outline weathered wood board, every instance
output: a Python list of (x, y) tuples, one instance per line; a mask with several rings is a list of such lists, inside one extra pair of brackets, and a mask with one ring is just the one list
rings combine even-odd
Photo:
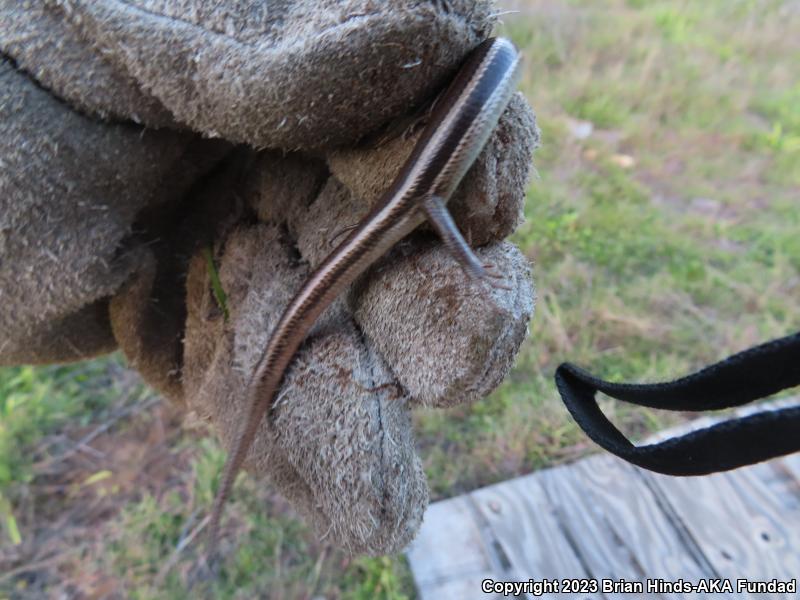
[[(506, 581), (580, 580), (618, 582), (729, 580), (735, 588), (737, 579), (789, 581), (800, 578), (800, 454), (733, 471), (704, 477), (667, 477), (637, 469), (610, 455), (594, 455), (567, 466), (545, 470), (432, 504), (416, 541), (407, 553), (421, 600), (456, 598), (470, 600), (504, 596), (485, 594), (480, 587), (483, 580)], [(662, 589), (641, 593), (600, 589), (574, 593), (521, 593), (517, 598), (606, 598), (610, 599), (719, 597), (788, 598), (797, 594), (684, 594)], [(696, 422), (666, 435), (674, 435), (699, 426)], [(713, 420), (704, 418), (701, 426), (713, 425)]]
[(664, 493), (666, 499), (686, 526), (719, 576), (734, 579), (741, 577), (764, 580), (776, 579), (785, 580), (800, 575), (800, 510), (797, 497), (788, 486), (775, 479), (778, 469), (775, 465), (767, 464), (704, 477), (670, 477), (649, 473), (644, 476), (651, 478)]
[[(409, 560), (414, 564), (414, 577), (419, 587), (432, 591), (454, 590), (468, 585), (472, 587), (469, 583), (475, 577), (490, 577), (493, 572), (493, 562), (482, 541), (480, 529), (472, 517), (472, 510), (468, 501), (463, 495), (449, 500), (432, 504), (425, 514), (426, 535), (420, 535), (408, 551)], [(447, 557), (446, 564), (442, 564), (440, 557)]]
[[(494, 578), (501, 581), (517, 581), (590, 577), (573, 548), (571, 540), (564, 535), (562, 525), (555, 510), (548, 500), (544, 489), (536, 478), (523, 477), (475, 491), (470, 496), (478, 513), (477, 517), (485, 524), (484, 536), (491, 539), (495, 552), (499, 552), (507, 567)], [(553, 598), (564, 597), (558, 594), (543, 593), (540, 598)], [(602, 598), (600, 594), (585, 593), (580, 598)]]
[[(713, 575), (690, 538), (677, 529), (660, 507), (658, 500), (641, 480), (635, 476), (632, 467), (612, 456), (597, 455), (578, 462), (571, 466), (543, 471), (539, 476), (548, 492), (552, 505), (557, 507), (565, 528), (570, 534), (594, 578), (615, 580), (642, 581), (649, 577), (673, 580), (681, 577), (693, 580)], [(605, 597), (615, 599), (630, 598), (628, 594), (607, 593)], [(683, 596), (672, 594), (661, 594), (662, 598), (679, 598)]]
[(800, 486), (800, 455), (795, 455), (785, 457), (783, 461), (788, 471), (795, 480), (798, 486)]

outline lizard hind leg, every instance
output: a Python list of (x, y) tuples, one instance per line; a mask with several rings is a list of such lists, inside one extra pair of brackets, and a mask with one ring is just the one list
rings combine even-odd
[(493, 287), (506, 290), (511, 289), (498, 281), (504, 277), (494, 270), (494, 265), (483, 263), (469, 246), (458, 229), (450, 214), (442, 197), (433, 195), (425, 199), (422, 206), (427, 218), (441, 239), (449, 253), (454, 257), (468, 276), (474, 280), (487, 282)]

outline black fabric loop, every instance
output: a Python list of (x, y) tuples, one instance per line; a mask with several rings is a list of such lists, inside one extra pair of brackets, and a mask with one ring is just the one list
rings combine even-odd
[(579, 367), (566, 363), (559, 366), (555, 376), (558, 389), (565, 404), (575, 420), (591, 439), (610, 452), (638, 466), (669, 475), (702, 475), (736, 468), (800, 450), (800, 407), (770, 410), (728, 421), (655, 444), (636, 447), (609, 421), (599, 408), (595, 396), (597, 391), (630, 403), (659, 409), (689, 411), (717, 410), (742, 405), (800, 384), (800, 332), (741, 352), (690, 375), (671, 382), (654, 384), (619, 384), (598, 379)]

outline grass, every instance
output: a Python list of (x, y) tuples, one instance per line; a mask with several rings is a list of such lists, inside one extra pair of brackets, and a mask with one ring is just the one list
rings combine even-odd
[(41, 368), (24, 367), (0, 369), (3, 416), (0, 426), (3, 478), (0, 482), (0, 514), (3, 524), (0, 558), (0, 597), (44, 597), (56, 590), (81, 597), (180, 598), (204, 597), (233, 598), (265, 597), (290, 599), (316, 597), (351, 599), (371, 598), (401, 600), (413, 586), (404, 561), (390, 557), (354, 559), (318, 542), (282, 499), (247, 477), (239, 480), (227, 511), (226, 536), (223, 559), (218, 579), (206, 582), (197, 568), (201, 546), (188, 543), (194, 534), (203, 534), (199, 519), (209, 513), (224, 461), (224, 454), (209, 432), (181, 424), (182, 415), (152, 394), (133, 372), (124, 369), (116, 356), (79, 365)]
[[(500, 29), (522, 49), (527, 66), (521, 87), (538, 113), (543, 143), (535, 158), (538, 176), (531, 182), (526, 203), (526, 222), (513, 237), (533, 263), (539, 301), (529, 335), (512, 375), (485, 402), (448, 412), (420, 411), (415, 420), (434, 494), (442, 497), (570, 459), (591, 449), (561, 406), (551, 377), (558, 363), (568, 360), (590, 368), (600, 376), (622, 380), (654, 381), (675, 377), (761, 341), (800, 329), (800, 209), (800, 181), (798, 69), (800, 41), (786, 34), (800, 23), (800, 15), (785, 2), (716, 0), (707, 2), (576, 0), (565, 2), (516, 2), (519, 11)], [(671, 424), (681, 417), (608, 403), (605, 409), (627, 433), (640, 437)], [(583, 120), (592, 123), (589, 137), (572, 133)]]
[(5, 540), (19, 546), (22, 541), (13, 507), (19, 501), (16, 492), (20, 485), (30, 484), (34, 477), (33, 461), (42, 459), (49, 449), (45, 447), (40, 455), (29, 452), (32, 446), (41, 446), (41, 440), (66, 423), (85, 424), (91, 419), (102, 417), (120, 391), (106, 367), (100, 363), (87, 363), (78, 367), (67, 368), (58, 366), (37, 369), (30, 367), (0, 369), (0, 467), (0, 532), (5, 534)]
[[(788, 32), (800, 30), (800, 13), (788, 1), (545, 0), (525, 3), (500, 31), (516, 40), (527, 61), (522, 87), (537, 112), (543, 136), (526, 204), (527, 221), (513, 237), (533, 263), (539, 303), (515, 369), (497, 391), (480, 403), (447, 411), (421, 410), (414, 415), (418, 442), (434, 497), (440, 498), (581, 456), (593, 449), (562, 408), (551, 378), (555, 367), (565, 359), (589, 367), (602, 377), (650, 381), (675, 377), (755, 343), (800, 329), (800, 83), (800, 40)], [(191, 545), (175, 556), (175, 546), (189, 535), (210, 505), (224, 457), (207, 432), (185, 427), (113, 358), (67, 367), (0, 369), (0, 574), (0, 597), (40, 597), (57, 588), (89, 596), (117, 593), (132, 598), (185, 597), (205, 592), (221, 597), (413, 598), (414, 589), (401, 556), (353, 560), (317, 541), (282, 500), (245, 477), (239, 481), (227, 513), (237, 546), (229, 546), (219, 580), (186, 592), (195, 557)], [(606, 412), (631, 435), (643, 436), (681, 417), (605, 403)], [(103, 456), (74, 451), (74, 442), (107, 426), (91, 443)], [(573, 134), (579, 121), (592, 122), (589, 137)], [(140, 478), (142, 460), (148, 463), (148, 479)], [(60, 525), (58, 542), (47, 532)], [(143, 407), (121, 419), (127, 407)]]

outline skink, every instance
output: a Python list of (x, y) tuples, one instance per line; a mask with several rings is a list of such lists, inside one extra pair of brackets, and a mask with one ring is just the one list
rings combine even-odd
[(430, 221), (450, 252), (473, 279), (484, 280), (491, 275), (466, 243), (450, 217), (445, 204), (487, 141), (516, 86), (519, 74), (519, 55), (511, 42), (502, 38), (491, 38), (482, 43), (470, 54), (450, 85), (436, 101), (427, 126), (393, 184), (364, 219), (312, 274), (284, 311), (255, 367), (247, 388), (246, 418), (241, 424), (233, 450), (228, 456), (209, 522), (209, 553), (214, 554), (222, 509), (262, 419), (271, 406), (294, 355), (317, 319), (339, 294), (373, 263), (426, 219)]

